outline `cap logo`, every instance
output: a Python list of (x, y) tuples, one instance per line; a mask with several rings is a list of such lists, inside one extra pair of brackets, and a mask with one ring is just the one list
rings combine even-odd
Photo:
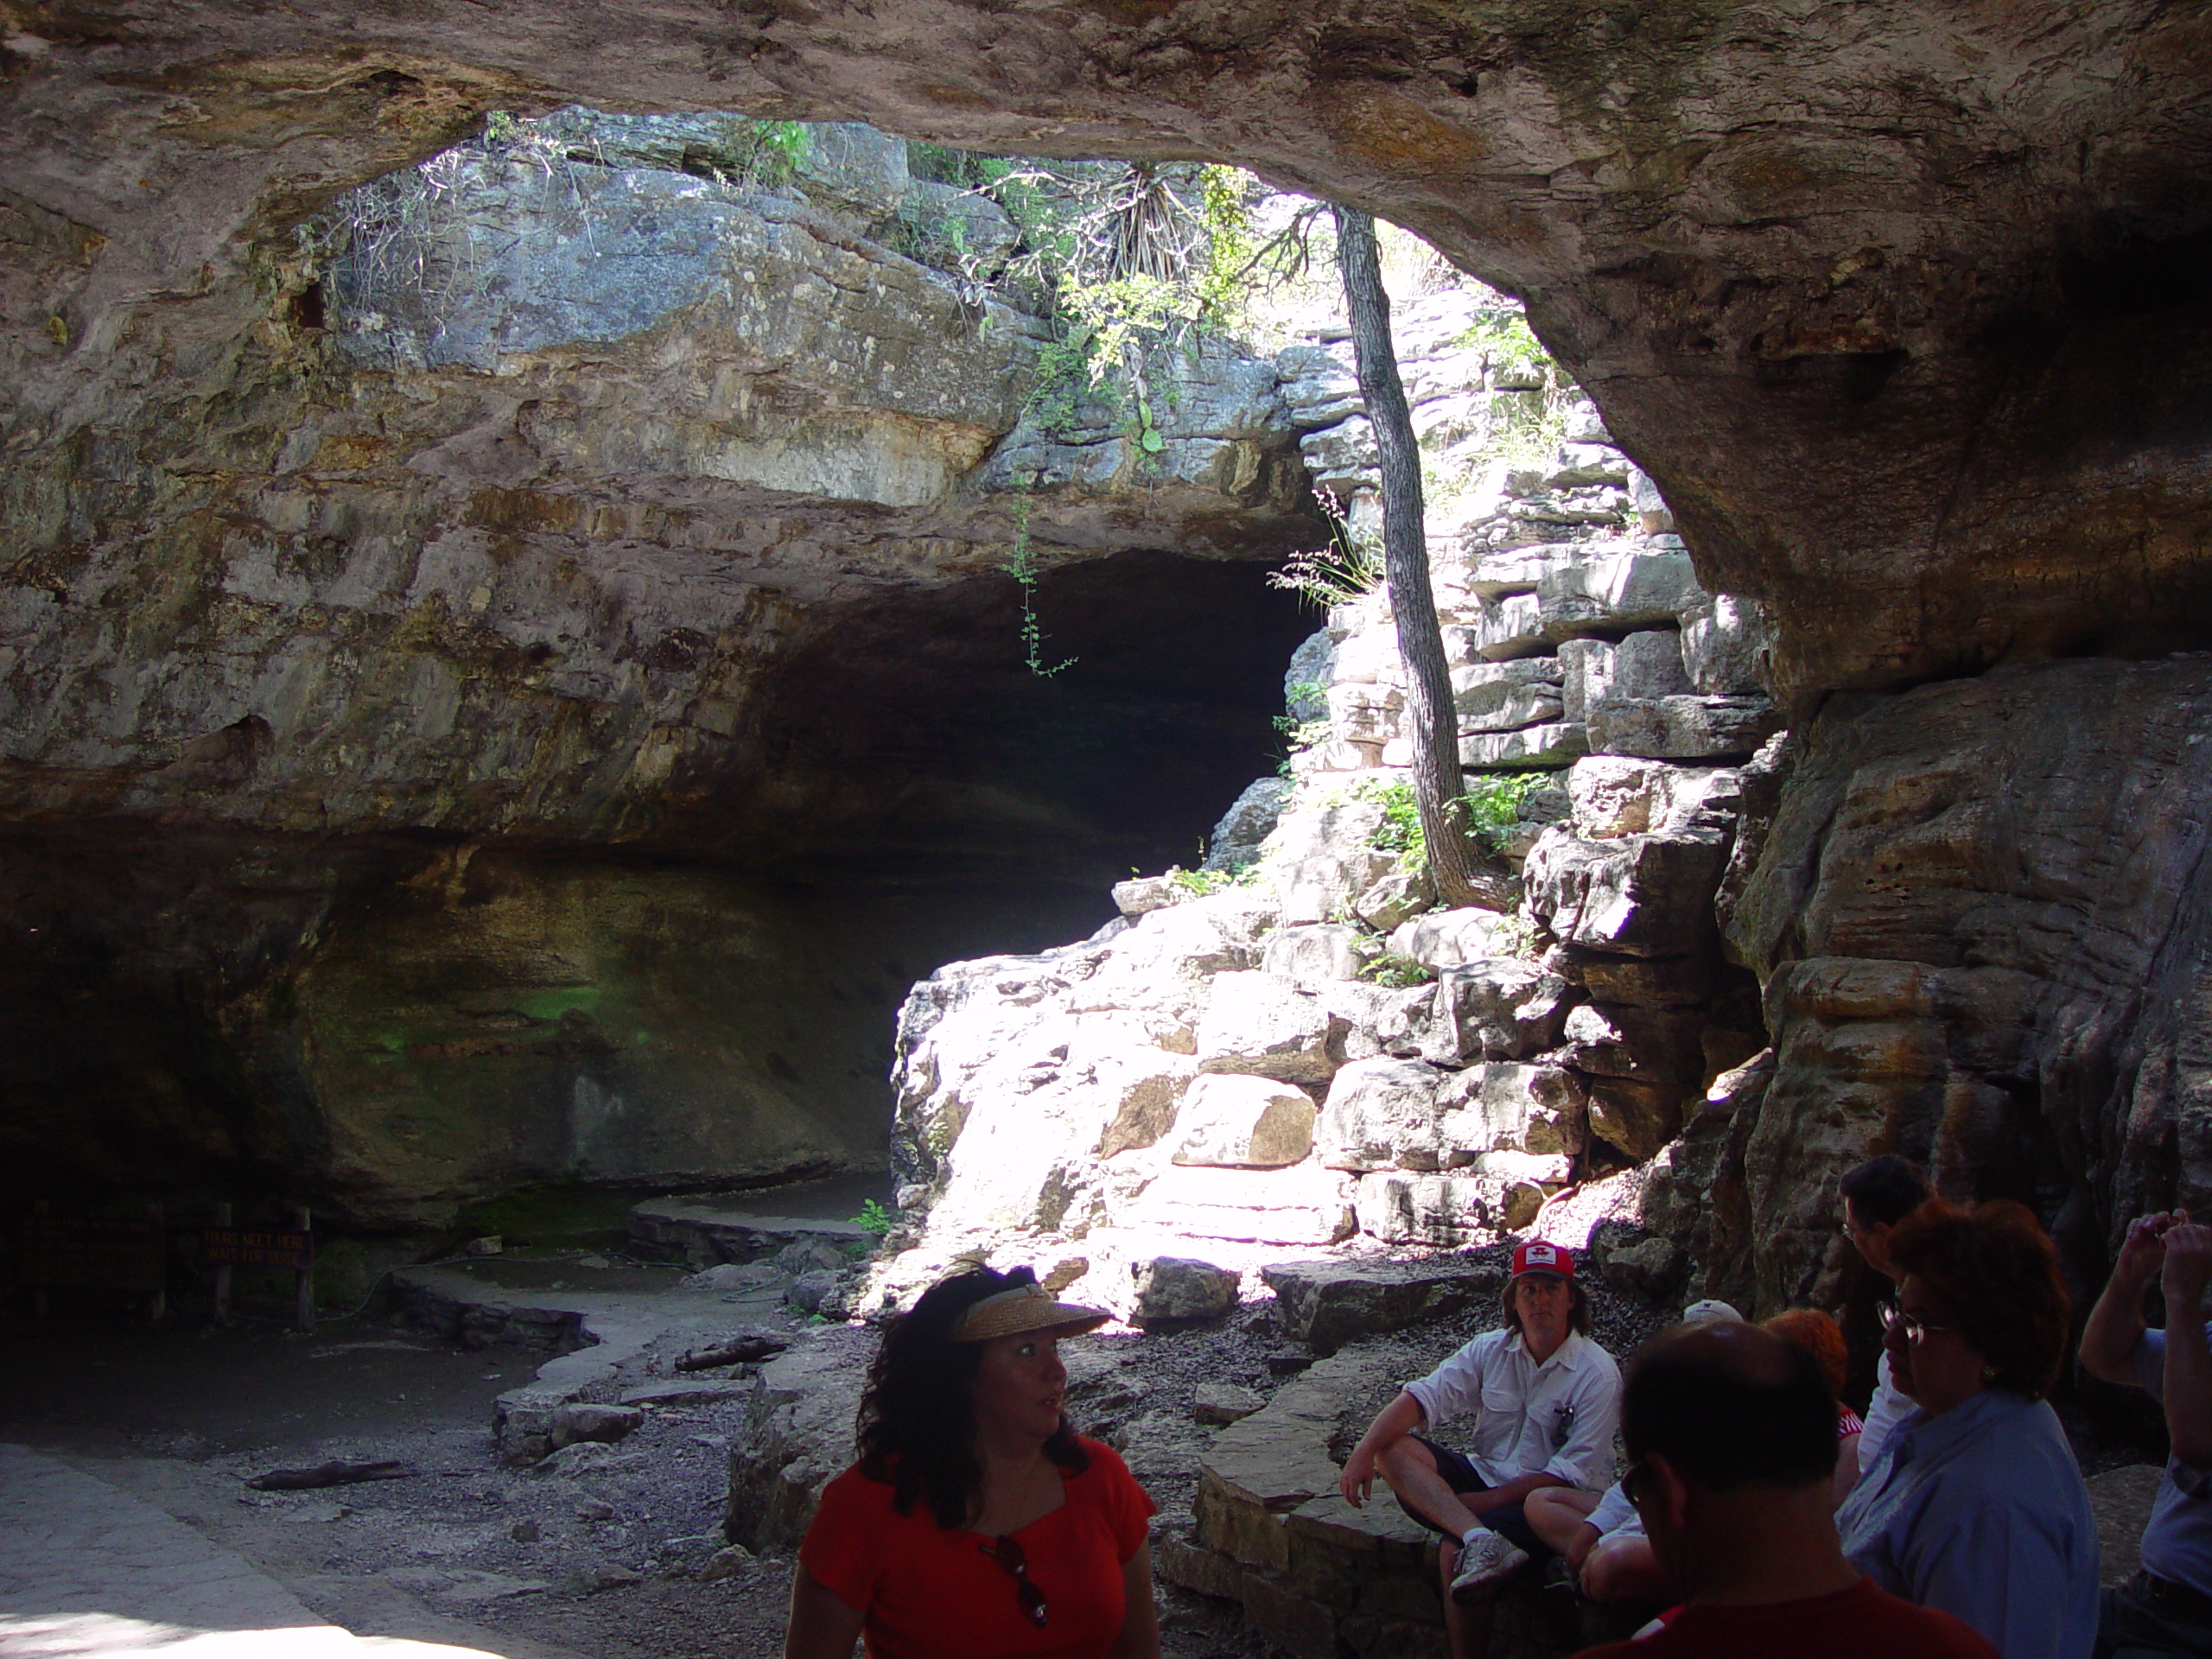
[(1557, 1258), (1555, 1250), (1548, 1244), (1531, 1244), (1526, 1250), (1524, 1260), (1530, 1266), (1548, 1266), (1556, 1265)]

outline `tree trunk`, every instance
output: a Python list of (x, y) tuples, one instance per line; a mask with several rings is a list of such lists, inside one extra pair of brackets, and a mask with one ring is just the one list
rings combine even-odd
[(1388, 299), (1382, 284), (1373, 218), (1362, 211), (1337, 205), (1338, 255), (1344, 287), (1361, 387), (1381, 456), (1385, 577), (1407, 678), (1407, 721), (1413, 747), (1413, 784), (1427, 845), (1429, 870), (1441, 901), (1449, 906), (1479, 905), (1503, 911), (1516, 902), (1516, 882), (1500, 859), (1478, 860), (1452, 804), (1465, 792), (1459, 758), (1457, 717), (1427, 558), (1419, 453), (1390, 335)]

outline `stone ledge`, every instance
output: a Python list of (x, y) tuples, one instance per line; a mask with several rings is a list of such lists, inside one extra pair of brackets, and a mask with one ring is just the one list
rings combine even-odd
[[(1407, 1516), (1381, 1484), (1365, 1508), (1354, 1510), (1336, 1491), (1338, 1466), (1329, 1449), (1341, 1408), (1371, 1380), (1377, 1357), (1357, 1349), (1320, 1361), (1281, 1387), (1264, 1409), (1219, 1431), (1202, 1461), (1191, 1536), (1157, 1539), (1154, 1562), (1161, 1577), (1188, 1590), (1240, 1604), (1250, 1627), (1298, 1659), (1442, 1659), (1446, 1653), (1434, 1535)], [(1537, 1592), (1524, 1580), (1500, 1597), (1491, 1640), (1492, 1659), (1543, 1659), (1624, 1636), (1643, 1619)]]
[(628, 1211), (631, 1240), (650, 1249), (679, 1250), (696, 1269), (723, 1262), (751, 1262), (804, 1240), (821, 1239), (838, 1247), (875, 1243), (875, 1236), (852, 1221), (752, 1211), (730, 1198), (659, 1199), (637, 1204)]

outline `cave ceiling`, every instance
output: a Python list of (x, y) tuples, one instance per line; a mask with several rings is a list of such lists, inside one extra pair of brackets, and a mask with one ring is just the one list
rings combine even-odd
[(1534, 323), (1673, 501), (1708, 586), (1768, 601), (1783, 625), (1776, 674), (1785, 693), (1898, 684), (2041, 655), (2153, 653), (2201, 640), (2212, 599), (2212, 14), (2158, 3), (1532, 3), (1309, 5), (1127, 0), (1096, 3), (603, 4), (528, 0), (494, 10), (450, 4), (11, 3), (0, 10), (0, 245), (5, 245), (5, 442), (17, 453), (76, 441), (149, 389), (219, 380), (265, 306), (254, 257), (300, 217), (353, 183), (453, 141), (490, 107), (738, 108), (761, 117), (852, 120), (977, 149), (1233, 160), (1282, 186), (1366, 205), (1527, 300)]

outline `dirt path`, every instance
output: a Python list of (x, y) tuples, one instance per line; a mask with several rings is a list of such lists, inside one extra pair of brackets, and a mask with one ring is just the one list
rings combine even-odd
[[(490, 1434), (493, 1398), (531, 1379), (545, 1356), (496, 1347), (473, 1352), (366, 1317), (325, 1325), (310, 1338), (259, 1325), (232, 1328), (66, 1318), (21, 1332), (0, 1375), (0, 1439), (45, 1450), (152, 1504), (274, 1578), (316, 1615), (358, 1633), (477, 1647), (513, 1659), (763, 1659), (779, 1652), (791, 1561), (772, 1554), (718, 1582), (698, 1576), (721, 1539), (728, 1443), (742, 1427), (738, 1401), (658, 1409), (590, 1471), (573, 1477), (502, 1467)], [(1227, 1332), (1163, 1339), (1120, 1338), (1121, 1351), (1147, 1362), (1093, 1395), (1092, 1405), (1169, 1507), (1186, 1506), (1190, 1465), (1187, 1391), (1236, 1351), (1238, 1370), (1262, 1376), (1254, 1340)], [(1222, 1610), (1173, 1590), (1165, 1595), (1169, 1659), (1259, 1659), (1268, 1652)], [(255, 1491), (245, 1484), (253, 1474), (330, 1460), (401, 1459), (420, 1471), (414, 1477), (295, 1493)]]

